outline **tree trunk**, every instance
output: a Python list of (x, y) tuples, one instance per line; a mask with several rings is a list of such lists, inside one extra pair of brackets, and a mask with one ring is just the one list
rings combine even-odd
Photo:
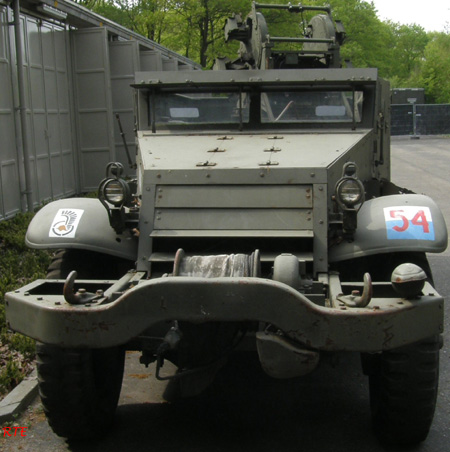
[(206, 67), (207, 63), (207, 55), (208, 43), (209, 21), (209, 17), (208, 0), (203, 0), (202, 3), (205, 9), (203, 17), (199, 19), (200, 39), (200, 63), (202, 67)]

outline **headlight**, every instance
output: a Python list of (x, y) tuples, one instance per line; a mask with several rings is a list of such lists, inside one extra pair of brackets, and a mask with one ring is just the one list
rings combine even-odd
[(348, 208), (351, 208), (358, 204), (362, 203), (364, 196), (364, 188), (363, 184), (359, 180), (352, 177), (345, 177), (340, 180), (337, 184), (336, 189), (336, 198), (338, 203)]
[(104, 196), (107, 201), (114, 205), (121, 205), (125, 198), (125, 190), (123, 185), (122, 185), (120, 180), (111, 180), (105, 184), (104, 189)]
[(128, 184), (124, 180), (120, 179), (109, 179), (104, 182), (100, 188), (101, 193), (98, 194), (108, 202), (114, 206), (118, 207), (126, 203), (128, 199), (130, 194), (130, 190)]

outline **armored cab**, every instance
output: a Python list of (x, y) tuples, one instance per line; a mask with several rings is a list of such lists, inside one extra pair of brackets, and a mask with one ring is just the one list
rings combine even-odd
[(76, 198), (48, 203), (35, 217), (26, 236), (29, 247), (59, 249), (47, 280), (39, 280), (7, 295), (7, 315), (10, 327), (36, 339), (40, 390), (48, 419), (55, 432), (66, 437), (94, 434), (111, 422), (121, 385), (125, 349), (142, 351), (142, 364), (156, 363), (157, 379), (165, 359), (177, 364), (178, 372), (169, 378), (182, 395), (193, 395), (208, 386), (231, 353), (239, 353), (243, 345), (257, 354), (264, 370), (274, 378), (298, 377), (313, 371), (324, 354), (347, 351), (361, 353), (365, 371), (370, 377), (372, 416), (377, 433), (383, 441), (406, 444), (424, 440), (430, 428), (437, 392), (440, 339), (443, 328), (443, 299), (433, 286), (425, 252), (442, 252), (447, 246), (447, 229), (440, 210), (430, 198), (400, 188), (390, 181), (389, 87), (376, 70), (318, 66), (320, 61), (335, 61), (322, 47), (299, 52), (298, 61), (305, 57), (315, 67), (283, 69), (262, 69), (136, 73), (135, 85), (138, 156), (136, 179), (126, 179), (120, 163), (110, 163), (99, 187), (99, 200)]

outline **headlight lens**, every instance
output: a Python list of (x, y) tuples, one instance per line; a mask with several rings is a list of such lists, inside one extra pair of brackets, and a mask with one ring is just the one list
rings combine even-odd
[(361, 202), (363, 198), (364, 192), (364, 188), (362, 184), (359, 180), (352, 178), (343, 178), (338, 184), (336, 191), (336, 195), (338, 200), (347, 207), (353, 207)]
[(126, 190), (126, 186), (121, 180), (117, 179), (111, 179), (104, 184), (103, 191), (103, 195), (105, 200), (110, 203), (116, 206), (119, 206), (123, 204), (127, 195)]

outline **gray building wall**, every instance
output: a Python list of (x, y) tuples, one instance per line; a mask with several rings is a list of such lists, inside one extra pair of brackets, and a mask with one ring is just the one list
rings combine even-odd
[[(62, 20), (51, 18), (37, 11), (37, 0), (23, 0), (20, 15), (25, 94), (23, 105), (19, 103), (15, 37), (13, 26), (9, 25), (14, 19), (12, 7), (8, 2), (0, 1), (0, 219), (8, 218), (20, 211), (30, 210), (25, 191), (27, 184), (23, 158), (22, 127), (27, 131), (31, 179), (30, 184), (33, 194), (33, 207), (50, 200), (69, 196), (82, 192), (95, 190), (103, 177), (106, 164), (113, 160), (120, 161), (128, 168), (125, 149), (116, 118), (118, 113), (128, 147), (133, 160), (135, 155), (134, 132), (133, 94), (131, 86), (136, 71), (200, 69), (197, 64), (73, 3), (59, 1), (56, 8), (67, 16)], [(19, 111), (26, 108), (26, 124), (22, 124)], [(54, 6), (55, 2), (44, 0), (49, 5)]]

